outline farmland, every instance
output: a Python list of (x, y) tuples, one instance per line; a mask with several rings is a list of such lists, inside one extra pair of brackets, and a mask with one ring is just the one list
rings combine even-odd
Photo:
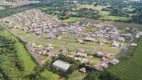
[(116, 66), (114, 66), (108, 70), (110, 72), (117, 76), (122, 80), (141, 80), (142, 78), (142, 74), (141, 76), (142, 72), (142, 67), (141, 69), (142, 65), (141, 63), (142, 61), (142, 53), (141, 55), (142, 49), (141, 50), (142, 46), (142, 39), (140, 39), (138, 43), (139, 45), (138, 46), (133, 53), (133, 57), (132, 55), (129, 59), (123, 61), (119, 64)]

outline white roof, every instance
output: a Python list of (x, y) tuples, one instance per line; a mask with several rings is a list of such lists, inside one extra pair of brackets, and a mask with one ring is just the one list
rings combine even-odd
[(111, 64), (115, 65), (119, 63), (119, 60), (115, 59), (111, 60), (110, 63), (113, 63)]
[(65, 70), (65, 71), (68, 70), (68, 69), (71, 65), (68, 63), (61, 60), (58, 60), (54, 62), (53, 65), (55, 67)]

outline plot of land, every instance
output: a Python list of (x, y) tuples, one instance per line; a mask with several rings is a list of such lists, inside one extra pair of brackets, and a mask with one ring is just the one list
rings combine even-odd
[(108, 70), (110, 72), (117, 76), (122, 80), (141, 80), (142, 78), (142, 74), (141, 76), (142, 72), (142, 67), (141, 69), (142, 65), (141, 63), (142, 61), (142, 53), (141, 55), (142, 49), (141, 50), (142, 46), (142, 39), (139, 39), (141, 40), (137, 43), (139, 44), (137, 48), (135, 50), (132, 57), (130, 57), (130, 59), (122, 61), (121, 63), (116, 66), (114, 66)]
[(76, 7), (81, 8), (89, 8), (100, 11), (103, 9), (101, 8), (106, 8), (108, 6), (97, 6), (86, 4), (80, 4)]
[(87, 74), (82, 73), (77, 71), (75, 71), (70, 75), (69, 76), (69, 80), (82, 80)]
[(108, 20), (113, 20), (111, 21), (115, 20), (119, 20), (126, 21), (131, 20), (131, 18), (124, 17), (114, 16), (105, 16), (99, 19)]
[(75, 22), (81, 19), (82, 18), (73, 17), (71, 17), (68, 19), (63, 20), (64, 23), (68, 23)]

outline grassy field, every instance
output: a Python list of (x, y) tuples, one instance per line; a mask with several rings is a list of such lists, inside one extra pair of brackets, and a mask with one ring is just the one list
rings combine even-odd
[(100, 11), (103, 9), (101, 8), (106, 8), (108, 6), (95, 6), (92, 4), (93, 5), (85, 4), (79, 4), (78, 3), (77, 8), (89, 8)]
[(87, 74), (82, 73), (78, 71), (74, 71), (70, 76), (69, 74), (69, 79), (67, 80), (82, 80)]
[(100, 14), (103, 18), (105, 16), (109, 16), (110, 14), (110, 12), (108, 11), (100, 11)]
[[(125, 17), (113, 16), (106, 16), (99, 18), (105, 20), (110, 20), (114, 21), (115, 20), (119, 20), (126, 21), (131, 20), (131, 18)], [(108, 13), (104, 13), (103, 15), (110, 14)]]
[(58, 80), (59, 76), (58, 75), (51, 72), (47, 70), (46, 70), (40, 74), (48, 79), (46, 80)]
[(121, 80), (141, 80), (142, 78), (142, 74), (141, 76), (142, 72), (142, 62), (141, 64), (142, 60), (142, 53), (141, 55), (142, 49), (141, 50), (142, 46), (142, 39), (139, 39), (141, 40), (137, 43), (139, 44), (137, 48), (135, 50), (133, 54), (133, 56), (126, 60), (122, 61), (118, 65), (111, 67), (108, 71), (119, 77)]
[(70, 23), (75, 22), (81, 19), (82, 18), (73, 17), (71, 17), (68, 19), (63, 20), (64, 23)]

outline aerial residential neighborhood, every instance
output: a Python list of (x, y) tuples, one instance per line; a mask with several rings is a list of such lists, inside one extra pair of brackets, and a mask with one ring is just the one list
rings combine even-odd
[[(142, 32), (141, 18), (141, 8), (135, 5), (140, 5), (141, 1), (134, 0), (128, 1), (126, 0), (121, 3), (120, 0), (113, 2), (106, 0), (107, 4), (103, 3), (102, 4), (103, 0), (98, 1), (94, 0), (90, 1), (72, 0), (52, 0), (54, 1), (46, 0), (24, 0), (10, 1), (4, 0), (0, 2), (0, 64), (0, 79), (3, 80), (141, 80), (142, 78), (140, 74), (142, 69), (140, 64), (141, 60)], [(119, 6), (123, 8), (121, 11), (119, 8), (113, 8)], [(120, 5), (113, 5), (113, 3), (117, 3)], [(129, 5), (124, 7), (124, 3), (125, 4)]]

